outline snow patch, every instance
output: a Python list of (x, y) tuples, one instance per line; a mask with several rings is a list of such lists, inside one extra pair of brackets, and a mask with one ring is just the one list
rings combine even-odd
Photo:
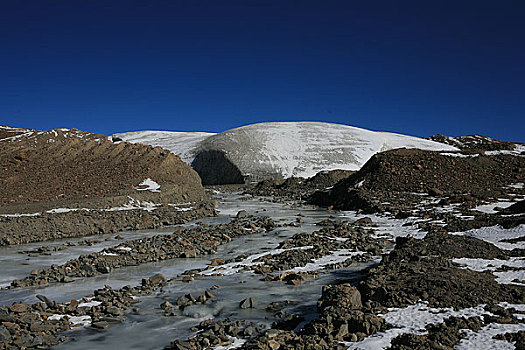
[(89, 211), (89, 209), (85, 208), (56, 208), (46, 211), (46, 213), (54, 214), (61, 213), (65, 213), (75, 211), (84, 210)]
[(77, 307), (79, 308), (86, 307), (93, 307), (98, 306), (102, 304), (102, 302), (97, 301), (93, 300), (92, 301), (80, 303)]
[(131, 143), (139, 143), (154, 146), (158, 146), (168, 150), (177, 155), (186, 163), (191, 164), (195, 156), (195, 150), (200, 142), (215, 133), (199, 132), (182, 132), (160, 131), (138, 131), (136, 132), (131, 132), (114, 134), (114, 136)]
[(347, 249), (342, 249), (336, 251), (329, 255), (324, 256), (318, 259), (315, 259), (313, 263), (308, 263), (302, 267), (295, 267), (289, 271), (296, 272), (304, 272), (317, 271), (323, 269), (327, 265), (339, 263), (343, 262), (352, 257), (355, 256), (364, 254), (364, 252), (359, 252), (351, 251)]
[(452, 153), (440, 153), (440, 155), (452, 157), (467, 158), (472, 157), (476, 157), (480, 155), (476, 154), (470, 154)]
[(455, 346), (456, 350), (488, 349), (501, 350), (505, 350), (507, 349), (512, 350), (516, 348), (512, 343), (501, 340), (493, 339), (494, 336), (510, 332), (511, 333), (525, 330), (525, 324), (522, 323), (518, 324), (506, 324), (492, 323), (483, 327), (477, 332), (470, 330), (461, 330), (468, 335), (467, 337), (461, 340), (459, 344)]
[(69, 322), (74, 325), (80, 325), (84, 327), (90, 326), (91, 324), (91, 317), (87, 315), (85, 316), (76, 316), (66, 315), (56, 314), (48, 317), (48, 320), (60, 320), (65, 317), (67, 317)]
[(498, 213), (498, 211), (494, 209), (497, 207), (501, 208), (505, 208), (509, 207), (514, 204), (516, 204), (514, 202), (502, 201), (498, 201), (500, 202), (492, 203), (493, 204), (480, 205), (474, 208), (473, 210), (489, 214), (493, 214)]
[(513, 150), (503, 150), (489, 151), (485, 151), (485, 155), (509, 155), (520, 156), (524, 156), (525, 149), (525, 145), (519, 144), (517, 144)]
[(103, 256), (118, 256), (118, 254), (105, 251), (102, 251), (100, 254)]
[(255, 262), (255, 260), (265, 256), (279, 254), (291, 250), (306, 249), (310, 249), (314, 246), (305, 246), (303, 247), (297, 247), (286, 249), (276, 249), (266, 252), (255, 254), (246, 258), (240, 262), (235, 262), (229, 263), (214, 267), (212, 267), (209, 269), (201, 272), (201, 275), (212, 275), (216, 274), (229, 275), (233, 275), (241, 270), (246, 267), (254, 266), (263, 264), (263, 262)]
[(0, 214), (0, 216), (5, 217), (29, 217), (38, 216), (42, 214), (39, 212), (35, 212), (37, 213), (25, 213), (7, 214)]
[(248, 340), (238, 338), (228, 337), (233, 341), (231, 344), (224, 346), (219, 346), (212, 348), (215, 350), (229, 350), (236, 349), (242, 346)]
[[(160, 192), (160, 188), (161, 186), (156, 182), (149, 178), (147, 178), (139, 184), (139, 186), (134, 188), (138, 191), (145, 191), (147, 190), (153, 192)], [(142, 186), (147, 186), (145, 187), (140, 187)]]
[(380, 315), (387, 323), (391, 324), (394, 328), (388, 330), (371, 336), (359, 342), (345, 342), (344, 344), (350, 349), (370, 350), (385, 349), (391, 346), (391, 340), (399, 335), (407, 333), (422, 335), (427, 333), (425, 326), (435, 323), (441, 323), (445, 319), (449, 317), (470, 317), (479, 316), (483, 314), (490, 314), (483, 309), (484, 305), (480, 305), (476, 307), (455, 311), (451, 308), (430, 308), (424, 303), (420, 303), (404, 308), (390, 308), (388, 313)]
[(502, 242), (502, 240), (518, 238), (525, 236), (525, 224), (520, 225), (513, 228), (507, 229), (500, 226), (495, 226), (483, 227), (478, 229), (474, 229), (463, 232), (455, 232), (450, 234), (465, 235), (473, 237), (487, 241), (493, 244), (502, 249), (506, 249), (511, 250), (515, 248), (525, 249), (525, 241), (519, 242), (514, 243)]
[[(523, 286), (523, 283), (513, 282), (516, 279), (521, 281), (525, 280), (525, 258), (510, 258), (509, 260), (493, 259), (469, 258), (458, 258), (451, 261), (465, 266), (464, 268), (476, 271), (492, 271), (495, 276), (498, 283), (505, 284), (514, 284)], [(517, 268), (520, 270), (498, 271), (495, 270), (503, 266), (507, 266), (513, 268)]]

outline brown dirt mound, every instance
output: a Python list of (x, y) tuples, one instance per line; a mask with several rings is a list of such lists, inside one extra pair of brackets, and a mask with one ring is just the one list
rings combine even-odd
[[(46, 131), (1, 127), (0, 142), (0, 245), (17, 244), (54, 239), (115, 232), (126, 229), (143, 229), (181, 223), (215, 213), (197, 173), (177, 156), (162, 148), (124, 142), (113, 143), (104, 135), (84, 132), (74, 129), (57, 129)], [(145, 190), (146, 186), (139, 186), (147, 178), (161, 186), (157, 191)], [(59, 208), (75, 208), (81, 210), (65, 212)], [(12, 214), (32, 214), (32, 216), (21, 216)], [(58, 208), (58, 213), (48, 211)]]
[[(173, 154), (161, 148), (123, 142), (115, 144), (104, 135), (84, 132), (77, 130), (58, 129), (46, 131), (15, 129), (26, 133), (16, 138), (0, 139), (0, 187), (2, 191), (0, 202), (3, 212), (9, 206), (31, 203), (48, 203), (51, 208), (56, 201), (83, 201), (89, 199), (131, 195), (137, 199), (161, 198), (165, 201), (180, 202), (200, 200), (205, 195), (198, 174)], [(138, 191), (134, 189), (146, 178), (150, 178), (161, 185), (161, 192), (154, 195), (148, 191)]]

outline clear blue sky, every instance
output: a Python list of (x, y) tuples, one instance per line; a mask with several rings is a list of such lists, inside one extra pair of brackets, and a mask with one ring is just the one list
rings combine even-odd
[(0, 124), (35, 128), (72, 127), (107, 134), (115, 132), (148, 129), (194, 131), (220, 131), (254, 122), (304, 120), (327, 121), (421, 136), (436, 134), (458, 135), (478, 133), (501, 139), (525, 142), (525, 1), (354, 1), (186, 0), (145, 1), (7, 0), (0, 3)]

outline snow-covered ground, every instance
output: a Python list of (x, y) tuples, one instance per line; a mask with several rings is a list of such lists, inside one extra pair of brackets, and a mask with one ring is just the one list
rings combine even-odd
[[(525, 258), (510, 258), (509, 260), (491, 259), (458, 258), (460, 259), (453, 259), (454, 262), (465, 265), (465, 268), (476, 271), (492, 271), (495, 276), (497, 283), (508, 284), (524, 285), (520, 282), (512, 282), (516, 280), (522, 281), (525, 280)], [(505, 266), (512, 268), (507, 271), (495, 271), (499, 268)]]
[(523, 144), (519, 144), (513, 149), (515, 150), (504, 150), (490, 151), (486, 151), (485, 154), (488, 155), (497, 155), (504, 154), (518, 156), (524, 156), (525, 150), (525, 145)]
[[(350, 349), (369, 350), (388, 349), (391, 345), (391, 340), (402, 334), (409, 333), (420, 335), (427, 334), (425, 326), (436, 323), (441, 323), (445, 319), (449, 317), (464, 317), (466, 318), (492, 314), (484, 310), (484, 305), (480, 305), (476, 307), (456, 311), (451, 308), (430, 308), (423, 303), (419, 303), (405, 308), (395, 308), (389, 309), (389, 312), (381, 316), (385, 321), (394, 327), (384, 332), (381, 332), (366, 338), (362, 341), (353, 343), (349, 342), (343, 343)], [(525, 324), (504, 324), (492, 323), (475, 332), (468, 330), (461, 330), (468, 335), (454, 349), (515, 349), (514, 345), (508, 342), (492, 339), (494, 335), (525, 330)]]
[(483, 227), (478, 229), (474, 229), (463, 232), (452, 233), (452, 234), (465, 235), (470, 236), (487, 241), (502, 249), (507, 249), (511, 250), (516, 248), (521, 249), (525, 249), (525, 241), (517, 242), (513, 243), (505, 242), (505, 240), (523, 237), (525, 236), (525, 225), (521, 224), (513, 228), (507, 229), (500, 226), (495, 226)]

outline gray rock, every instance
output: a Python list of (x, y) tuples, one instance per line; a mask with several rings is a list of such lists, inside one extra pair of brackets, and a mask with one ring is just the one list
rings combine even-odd
[(11, 336), (9, 331), (2, 325), (0, 325), (0, 343), (6, 343), (10, 341), (11, 340)]
[(96, 268), (98, 272), (105, 274), (110, 273), (112, 270), (113, 269), (109, 266), (102, 264), (98, 264)]
[(160, 307), (164, 310), (170, 310), (175, 306), (168, 301), (164, 301), (166, 302), (161, 303)]
[(149, 282), (153, 284), (154, 285), (156, 285), (160, 283), (166, 282), (167, 280), (165, 276), (159, 273), (160, 274), (155, 274), (155, 275), (149, 278)]
[(111, 306), (106, 309), (106, 310), (109, 314), (113, 315), (118, 316), (122, 314), (123, 314), (123, 310), (119, 308), (114, 306)]
[(63, 276), (63, 277), (61, 281), (61, 282), (65, 283), (69, 283), (73, 282), (73, 278), (72, 278), (68, 276)]
[(51, 308), (53, 307), (53, 303), (50, 299), (43, 295), (36, 295), (36, 298), (43, 302), (44, 302), (47, 307)]
[(178, 306), (183, 308), (184, 307), (188, 306), (192, 304), (192, 301), (188, 298), (186, 296), (182, 296), (178, 298), (176, 303)]
[(105, 321), (99, 321), (97, 322), (93, 322), (91, 326), (93, 328), (103, 330), (108, 328), (109, 327), (109, 323)]
[(13, 304), (13, 305), (9, 307), (9, 310), (16, 313), (24, 313), (28, 311), (29, 311), (30, 308), (29, 305), (22, 303), (16, 303), (18, 304)]
[(373, 225), (373, 222), (371, 218), (367, 217), (363, 217), (363, 218), (356, 220), (354, 224), (356, 225), (363, 226), (369, 226)]
[(249, 216), (248, 212), (245, 210), (241, 210), (237, 213), (236, 218), (241, 219), (239, 218), (244, 218)]
[(239, 306), (240, 306), (241, 309), (254, 308), (255, 306), (255, 299), (250, 297), (251, 298), (247, 298), (241, 301)]
[(362, 304), (361, 295), (358, 289), (354, 287), (351, 288), (353, 288), (351, 292), (351, 294), (349, 298), (350, 307), (353, 309), (360, 309), (362, 308)]

